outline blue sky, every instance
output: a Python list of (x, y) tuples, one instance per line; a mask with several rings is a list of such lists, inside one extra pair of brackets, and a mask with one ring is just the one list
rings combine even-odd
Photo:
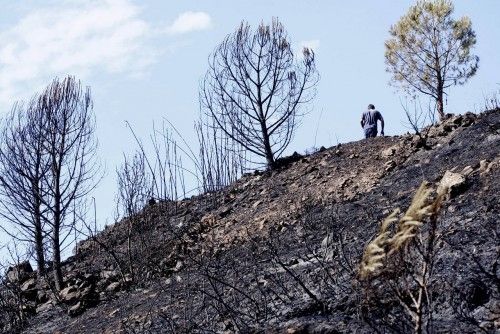
[[(362, 133), (359, 127), (360, 114), (370, 102), (375, 104), (386, 120), (386, 135), (400, 134), (408, 130), (402, 125), (404, 117), (400, 102), (402, 95), (389, 85), (390, 75), (385, 72), (384, 45), (389, 29), (414, 1), (259, 0), (247, 1), (221, 0), (183, 1), (85, 0), (11, 1), (3, 0), (0, 15), (0, 114), (5, 114), (16, 100), (25, 99), (48, 84), (56, 76), (75, 75), (92, 88), (100, 145), (99, 154), (108, 172), (95, 193), (101, 225), (113, 213), (115, 188), (115, 169), (125, 153), (133, 152), (135, 145), (124, 121), (129, 121), (140, 137), (146, 138), (151, 131), (153, 121), (160, 122), (164, 116), (177, 126), (189, 143), (194, 145), (193, 123), (199, 111), (198, 94), (199, 82), (207, 70), (208, 56), (227, 34), (232, 33), (243, 19), (254, 25), (278, 17), (287, 29), (293, 45), (297, 50), (304, 45), (312, 47), (317, 55), (317, 66), (321, 76), (317, 96), (289, 148), (289, 153), (361, 139)], [(468, 15), (471, 19), (478, 41), (475, 52), (481, 59), (478, 73), (464, 86), (450, 89), (445, 108), (447, 112), (479, 111), (485, 96), (500, 90), (500, 27), (498, 20), (500, 0), (456, 0), (454, 16)]]

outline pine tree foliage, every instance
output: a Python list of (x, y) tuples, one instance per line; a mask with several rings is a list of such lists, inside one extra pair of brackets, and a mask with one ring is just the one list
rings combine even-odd
[(455, 20), (452, 16), (454, 7), (450, 0), (423, 0), (416, 3), (396, 24), (391, 27), (390, 32), (391, 37), (385, 42), (387, 71), (393, 74), (392, 83), (411, 95), (419, 93), (432, 97), (436, 101), (439, 117), (444, 118), (444, 107), (443, 100), (446, 89), (452, 86), (465, 84), (477, 71), (479, 62), (479, 57), (473, 54), (472, 50), (476, 43), (476, 35), (472, 28), (471, 19), (465, 16)]

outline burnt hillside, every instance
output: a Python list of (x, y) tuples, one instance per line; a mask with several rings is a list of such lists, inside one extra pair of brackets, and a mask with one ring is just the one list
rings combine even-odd
[(407, 208), (415, 191), (424, 179), (436, 185), (447, 171), (457, 180), (437, 216), (437, 241), (425, 293), (428, 302), (424, 308), (422, 332), (494, 332), (500, 329), (500, 229), (499, 220), (500, 168), (500, 109), (477, 115), (469, 114), (451, 117), (442, 123), (430, 128), (425, 146), (418, 136), (408, 135), (369, 139), (335, 146), (304, 157), (297, 156), (279, 170), (248, 174), (222, 192), (202, 195), (178, 202), (158, 203), (145, 207), (140, 215), (125, 219), (79, 245), (76, 255), (69, 259), (64, 267), (66, 287), (58, 297), (59, 305), (45, 284), (36, 281), (32, 272), (10, 278), (18, 283), (31, 313), (24, 331), (28, 333), (155, 333), (268, 332), (272, 333), (413, 332), (415, 308), (405, 309), (404, 304), (413, 303), (400, 291), (418, 291), (419, 280), (394, 283), (401, 277), (413, 277), (418, 270), (402, 257), (399, 268), (392, 269), (390, 277), (382, 267), (380, 276), (368, 282), (359, 278), (358, 269), (365, 247), (376, 235), (381, 221), (396, 207)]

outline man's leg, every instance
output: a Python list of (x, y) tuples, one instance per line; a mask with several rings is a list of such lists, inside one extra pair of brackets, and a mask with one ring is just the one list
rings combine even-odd
[(371, 138), (376, 137), (376, 129), (372, 128), (367, 128), (369, 129), (365, 129), (365, 138)]

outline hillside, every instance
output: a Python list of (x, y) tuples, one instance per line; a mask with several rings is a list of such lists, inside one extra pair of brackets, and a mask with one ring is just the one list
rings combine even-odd
[[(17, 281), (33, 312), (24, 331), (28, 333), (125, 333), (140, 332), (207, 333), (211, 332), (332, 333), (413, 332), (411, 310), (405, 310), (395, 290), (382, 291), (384, 275), (369, 283), (358, 278), (358, 268), (366, 245), (376, 236), (380, 222), (397, 207), (406, 210), (416, 190), (424, 179), (436, 185), (446, 172), (458, 179), (437, 215), (439, 243), (433, 254), (433, 264), (427, 294), (432, 303), (432, 322), (427, 322), (424, 332), (494, 332), (500, 330), (500, 227), (498, 223), (500, 194), (500, 109), (479, 115), (469, 114), (451, 117), (429, 130), (426, 146), (414, 135), (380, 137), (335, 146), (307, 156), (294, 156), (277, 171), (250, 173), (219, 193), (201, 195), (178, 202), (161, 202), (145, 207), (140, 215), (125, 219), (79, 245), (75, 255), (64, 266), (66, 287), (60, 295), (61, 306), (54, 306), (53, 298), (46, 286), (36, 284), (33, 273), (27, 273)], [(400, 263), (404, 275), (414, 269)], [(407, 282), (410, 291), (416, 282)]]

